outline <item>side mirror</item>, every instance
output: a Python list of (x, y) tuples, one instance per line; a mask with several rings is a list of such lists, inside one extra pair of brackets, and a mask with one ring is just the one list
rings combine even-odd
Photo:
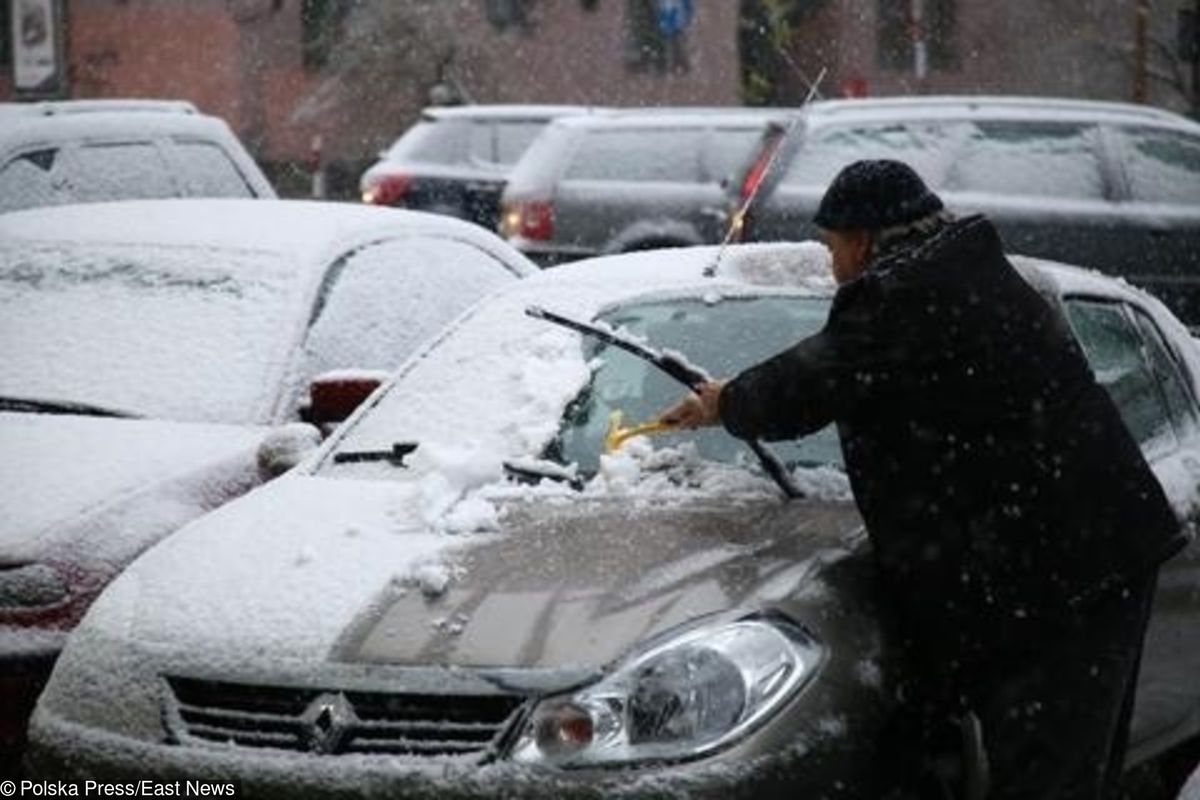
[(343, 421), (373, 392), (384, 382), (388, 373), (380, 371), (357, 370), (353, 371), (338, 371), (323, 373), (313, 378), (309, 388), (310, 401), (302, 416), (305, 421), (319, 426)]
[(271, 430), (259, 445), (256, 456), (259, 473), (266, 480), (277, 477), (295, 466), (320, 445), (322, 438), (321, 432), (315, 426), (305, 423), (288, 423)]

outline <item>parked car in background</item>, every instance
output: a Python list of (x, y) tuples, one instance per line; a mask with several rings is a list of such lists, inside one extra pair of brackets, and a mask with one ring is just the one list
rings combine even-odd
[[(716, 276), (706, 278), (716, 247), (645, 252), (566, 265), (500, 290), (401, 367), (396, 377), (299, 468), (196, 522), (145, 554), (108, 588), (72, 637), (34, 715), (31, 765), (38, 776), (231, 780), (263, 796), (406, 797), (880, 797), (888, 779), (872, 748), (891, 707), (899, 673), (885, 607), (876, 602), (874, 570), (832, 429), (771, 446), (805, 496), (785, 501), (742, 444), (718, 428), (634, 440), (605, 453), (616, 411), (630, 423), (647, 420), (680, 396), (681, 387), (641, 359), (545, 320), (553, 312), (683, 356), (715, 375), (730, 375), (823, 326), (834, 289), (824, 247), (806, 244), (727, 247)], [(1076, 268), (1021, 259), (1020, 268), (1072, 326), (1182, 515), (1193, 516), (1200, 501), (1200, 356), (1183, 326), (1152, 298), (1122, 283)], [(1193, 544), (1165, 566), (1143, 664), (1129, 765), (1143, 764), (1200, 733), (1200, 594), (1200, 545)]]
[[(805, 107), (744, 222), (742, 241), (800, 240), (816, 234), (812, 219), (823, 192), (840, 168), (860, 158), (893, 158), (909, 163), (956, 213), (984, 212), (996, 223), (1010, 252), (1078, 262), (1130, 280), (1157, 295), (1187, 324), (1200, 327), (1200, 123), (1150, 106), (1046, 98), (926, 96), (909, 98), (815, 102)], [(730, 183), (727, 206), (738, 208), (750, 176)], [(764, 136), (762, 153), (768, 153), (774, 139)]]
[(378, 383), (379, 370), (387, 370), (484, 294), (536, 269), (491, 233), (457, 220), (395, 210), (288, 201), (172, 200), (80, 205), (22, 211), (0, 216), (0, 770), (20, 748), (26, 717), (67, 635), (102, 587), (142, 550), (189, 521), (292, 465), (298, 452), (319, 440), (318, 430), (300, 419), (326, 425), (341, 418)]
[(736, 173), (771, 120), (786, 114), (782, 109), (698, 108), (628, 111), (555, 121), (531, 146), (514, 169), (502, 198), (501, 235), (540, 264), (550, 265), (582, 257), (655, 248), (703, 244), (721, 240), (724, 217), (724, 185)]
[(469, 105), (425, 108), (419, 120), (388, 148), (360, 179), (361, 196), (366, 203), (418, 209), (463, 218), (495, 231), (499, 218), (499, 199), (510, 170), (544, 127), (553, 119), (590, 112), (589, 107), (530, 105)]
[(28, 103), (0, 103), (0, 212), (47, 205), (114, 200), (185, 197), (275, 198), (276, 193), (256, 163), (222, 119), (201, 113), (192, 103), (180, 101), (125, 100), (77, 100)]

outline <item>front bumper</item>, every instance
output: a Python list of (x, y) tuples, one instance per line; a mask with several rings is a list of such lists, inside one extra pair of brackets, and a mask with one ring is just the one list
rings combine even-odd
[(801, 745), (770, 756), (741, 759), (727, 755), (718, 760), (635, 771), (560, 771), (505, 762), (481, 765), (441, 761), (435, 766), (402, 758), (353, 755), (327, 756), (219, 745), (200, 747), (141, 741), (92, 729), (56, 717), (39, 708), (32, 723), (32, 740), (26, 760), (30, 778), (127, 783), (148, 779), (158, 781), (194, 781), (236, 784), (239, 797), (272, 798), (435, 798), (442, 800), (506, 797), (510, 800), (557, 798), (718, 798), (723, 799), (809, 796), (833, 798), (870, 797), (847, 777), (862, 771), (848, 769), (848, 753), (836, 746)]

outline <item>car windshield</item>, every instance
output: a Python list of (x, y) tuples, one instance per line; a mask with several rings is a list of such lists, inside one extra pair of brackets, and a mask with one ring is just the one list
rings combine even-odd
[(0, 396), (34, 400), (75, 402), (153, 418), (191, 421), (266, 422), (281, 382), (288, 332), (286, 308), (294, 280), (275, 255), (199, 248), (5, 242), (0, 245)]
[[(600, 316), (600, 321), (656, 348), (680, 353), (713, 376), (728, 376), (765, 359), (818, 330), (827, 319), (828, 299), (787, 296), (761, 296), (708, 303), (701, 299), (682, 299), (625, 306)], [(682, 386), (657, 368), (623, 350), (587, 340), (585, 356), (600, 362), (589, 385), (565, 412), (559, 437), (550, 454), (590, 475), (597, 471), (612, 413), (620, 410), (626, 425), (651, 420), (684, 393)], [(842, 465), (840, 446), (833, 426), (801, 440), (773, 445), (774, 451), (787, 466)], [(753, 458), (745, 446), (719, 428), (657, 437), (662, 444), (692, 441), (705, 459), (730, 462)]]

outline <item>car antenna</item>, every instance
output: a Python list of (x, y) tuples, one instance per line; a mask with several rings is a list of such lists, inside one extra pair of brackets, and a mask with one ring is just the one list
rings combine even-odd
[(717, 274), (721, 260), (726, 248), (742, 230), (745, 217), (774, 166), (785, 142), (789, 140), (798, 126), (801, 118), (799, 111), (809, 104), (817, 94), (827, 71), (827, 67), (823, 67), (817, 77), (809, 86), (809, 90), (799, 108), (791, 117), (782, 134), (773, 147), (763, 168), (735, 211), (730, 217), (728, 226), (712, 263), (705, 267), (703, 273), (704, 277), (713, 277)]
[[(617, 332), (585, 323), (551, 312), (541, 307), (530, 305), (525, 310), (525, 314), (592, 337), (606, 344), (620, 348), (651, 364), (694, 392), (711, 378), (701, 369), (687, 362), (684, 358), (671, 352), (659, 351), (621, 335)], [(797, 499), (805, 497), (778, 458), (760, 442), (754, 439), (744, 439), (746, 443), (758, 459), (764, 470), (772, 479), (788, 499)]]

